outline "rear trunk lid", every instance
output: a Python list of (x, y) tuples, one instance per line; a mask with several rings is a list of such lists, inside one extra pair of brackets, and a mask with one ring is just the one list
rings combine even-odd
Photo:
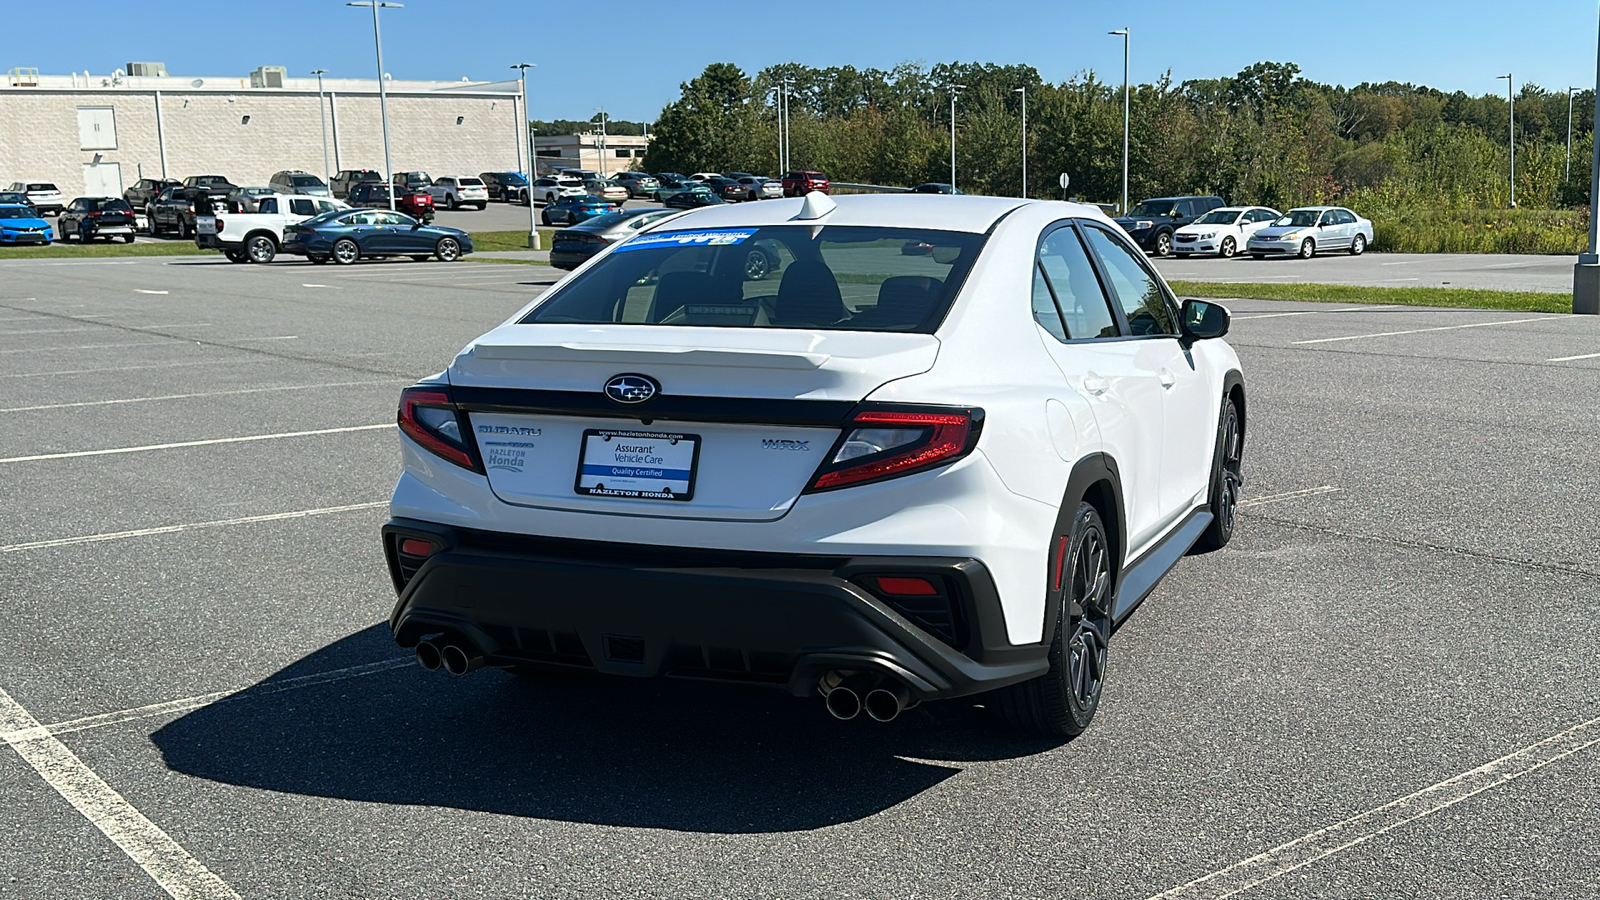
[[(540, 508), (657, 517), (767, 521), (782, 517), (827, 457), (852, 407), (886, 382), (929, 370), (938, 352), (938, 340), (931, 335), (808, 330), (542, 324), (503, 326), (477, 340), (457, 357), (448, 373), (456, 398), (465, 408), (494, 493), (505, 503)], [(660, 391), (646, 401), (628, 405), (607, 394), (606, 385), (620, 376), (641, 377)]]

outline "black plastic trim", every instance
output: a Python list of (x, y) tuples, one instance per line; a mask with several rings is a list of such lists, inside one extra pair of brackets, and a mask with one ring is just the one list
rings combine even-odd
[(541, 414), (628, 419), (638, 419), (646, 423), (658, 420), (784, 425), (799, 427), (840, 427), (858, 404), (854, 401), (840, 401), (721, 397), (660, 394), (640, 404), (623, 405), (609, 399), (598, 388), (595, 392), (452, 386), (451, 391), (458, 405), (469, 412), (489, 412), (519, 414)]
[[(1118, 562), (1112, 588), (1115, 597), (1124, 570), (1123, 559), (1127, 546), (1126, 517), (1119, 469), (1114, 458), (1104, 453), (1095, 453), (1082, 458), (1074, 467), (1069, 477), (1052, 537), (1052, 544), (1057, 536), (1069, 534), (1080, 502), (1085, 502), (1090, 488), (1101, 481), (1107, 482), (1111, 487), (1113, 509), (1110, 518), (1102, 514), (1102, 519), (1109, 532), (1108, 536), (1112, 542), (1112, 558)], [(1046, 602), (1044, 633), (1046, 641), (1053, 637), (1060, 604)], [(1046, 576), (1046, 584), (1051, 585), (1052, 547), (1048, 545), (1040, 550)]]
[(1193, 511), (1163, 539), (1125, 569), (1121, 576), (1112, 612), (1113, 627), (1119, 626), (1154, 589), (1162, 578), (1176, 566), (1212, 522), (1213, 514), (1203, 506)]

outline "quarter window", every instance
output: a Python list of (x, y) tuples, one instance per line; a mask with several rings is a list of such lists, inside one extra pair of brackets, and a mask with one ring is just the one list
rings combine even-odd
[(1177, 334), (1176, 322), (1158, 281), (1141, 260), (1120, 241), (1098, 228), (1090, 227), (1085, 229), (1088, 242), (1101, 261), (1109, 280), (1110, 291), (1124, 310), (1131, 334), (1138, 336)]
[(1053, 335), (1058, 340), (1064, 342), (1069, 339), (1047, 282), (1042, 270), (1036, 262), (1034, 272), (1032, 294), (1032, 310), (1035, 321)]
[[(1041, 246), (1037, 268), (1043, 272), (1048, 291), (1053, 295), (1065, 328), (1066, 339), (1077, 339), (1114, 337), (1118, 335), (1117, 325), (1082, 244), (1072, 227), (1062, 227), (1047, 235)], [(1036, 317), (1038, 305), (1038, 279), (1036, 275), (1035, 294)]]

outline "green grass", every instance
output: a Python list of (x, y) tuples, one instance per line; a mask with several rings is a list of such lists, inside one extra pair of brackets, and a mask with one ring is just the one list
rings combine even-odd
[(1365, 212), (1374, 222), (1375, 236), (1372, 249), (1389, 252), (1428, 253), (1513, 253), (1574, 255), (1587, 250), (1588, 211), (1561, 209), (1427, 209), (1374, 210)]
[(121, 243), (120, 241), (111, 243), (97, 241), (89, 245), (56, 243), (42, 246), (0, 246), (0, 259), (73, 258), (172, 256), (193, 255), (214, 252), (199, 250), (192, 241)]
[(1208, 282), (1174, 281), (1169, 284), (1178, 295), (1208, 298), (1240, 298), (1312, 302), (1445, 307), (1560, 313), (1571, 313), (1573, 297), (1565, 293), (1543, 293), (1424, 287), (1375, 287), (1310, 284), (1215, 283)]
[[(527, 231), (505, 231), (471, 232), (475, 252), (527, 250)], [(546, 250), (550, 248), (553, 234), (559, 229), (540, 227), (538, 229), (542, 249)]]

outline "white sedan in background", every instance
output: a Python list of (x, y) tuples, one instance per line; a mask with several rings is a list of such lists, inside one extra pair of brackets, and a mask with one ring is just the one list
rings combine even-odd
[(1172, 248), (1174, 254), (1180, 258), (1195, 254), (1215, 254), (1224, 258), (1231, 258), (1245, 248), (1251, 236), (1281, 216), (1277, 210), (1264, 207), (1225, 207), (1212, 210), (1189, 224), (1181, 227), (1174, 232)]
[(1247, 244), (1248, 252), (1257, 259), (1270, 255), (1292, 255), (1306, 260), (1319, 252), (1334, 250), (1346, 250), (1352, 255), (1361, 255), (1374, 239), (1373, 222), (1341, 207), (1306, 207), (1293, 209), (1253, 236)]

